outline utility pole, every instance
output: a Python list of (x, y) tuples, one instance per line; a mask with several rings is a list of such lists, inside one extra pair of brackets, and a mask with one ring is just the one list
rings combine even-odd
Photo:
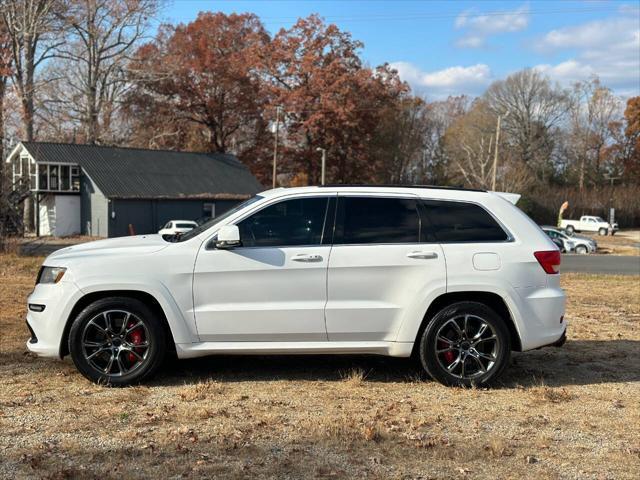
[(324, 148), (318, 147), (315, 151), (321, 152), (322, 156), (321, 165), (321, 185), (324, 185), (325, 183), (326, 160), (326, 149)]
[(613, 203), (614, 181), (622, 178), (621, 176), (615, 177), (611, 175), (605, 175), (604, 178), (610, 181), (610, 197), (609, 201), (610, 205), (609, 214), (609, 224), (613, 224), (615, 220), (615, 211), (613, 205)]
[(280, 124), (280, 113), (282, 108), (279, 104), (276, 108), (276, 118), (275, 131), (274, 146), (273, 161), (272, 184), (272, 188), (276, 188), (277, 157), (278, 151), (279, 130)]
[(499, 140), (501, 128), (501, 122), (502, 118), (506, 118), (510, 112), (508, 111), (503, 115), (498, 115), (497, 122), (496, 133), (495, 152), (492, 173), (492, 190), (495, 191), (496, 187), (497, 168), (499, 149)]

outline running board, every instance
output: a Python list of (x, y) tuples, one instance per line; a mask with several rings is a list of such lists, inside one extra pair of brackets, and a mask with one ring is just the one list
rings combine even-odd
[(398, 357), (410, 357), (413, 347), (413, 343), (407, 342), (381, 342), (328, 341), (324, 342), (204, 342), (185, 344), (176, 344), (177, 357), (183, 359), (222, 354), (257, 355), (338, 354), (371, 354)]

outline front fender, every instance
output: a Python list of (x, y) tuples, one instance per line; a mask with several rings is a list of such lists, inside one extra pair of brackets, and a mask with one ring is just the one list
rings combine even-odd
[(125, 279), (101, 276), (93, 278), (88, 278), (77, 285), (83, 295), (113, 291), (136, 291), (151, 295), (158, 302), (164, 313), (170, 328), (175, 343), (191, 343), (199, 341), (190, 295), (191, 287), (190, 283), (182, 294), (182, 298), (175, 299), (169, 289), (161, 282), (157, 280), (151, 281), (147, 278), (139, 279), (129, 276)]

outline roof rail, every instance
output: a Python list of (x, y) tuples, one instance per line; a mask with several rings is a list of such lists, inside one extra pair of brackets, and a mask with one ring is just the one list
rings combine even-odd
[(450, 186), (417, 185), (401, 184), (325, 184), (318, 187), (324, 188), (331, 187), (329, 188), (342, 187), (363, 187), (386, 188), (417, 188), (424, 189), (447, 190), (463, 191), (482, 192), (487, 192), (483, 189), (478, 189)]

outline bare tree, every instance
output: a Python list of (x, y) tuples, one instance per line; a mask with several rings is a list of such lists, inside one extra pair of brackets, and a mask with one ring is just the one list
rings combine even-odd
[(549, 79), (537, 70), (525, 69), (511, 75), (504, 80), (494, 82), (485, 93), (484, 98), (495, 115), (507, 115), (502, 126), (507, 141), (515, 147), (517, 153), (523, 161), (541, 175), (543, 181), (547, 179), (550, 170), (548, 166), (551, 161), (554, 148), (554, 137), (557, 128), (564, 118), (569, 106), (567, 94), (557, 86), (552, 85)]
[[(494, 156), (496, 145), (496, 127), (497, 117), (488, 104), (482, 100), (477, 100), (469, 112), (456, 118), (447, 130), (444, 139), (444, 147), (451, 166), (453, 178), (468, 186), (476, 188), (491, 188)], [(529, 186), (531, 177), (529, 169), (524, 162), (518, 158), (517, 150), (501, 144), (501, 160), (497, 173), (497, 189), (504, 191), (521, 191)]]
[(59, 24), (56, 19), (56, 10), (62, 9), (63, 3), (59, 0), (3, 0), (0, 4), (0, 13), (10, 40), (10, 46), (13, 65), (12, 80), (21, 102), (24, 140), (30, 141), (34, 139), (34, 104), (37, 86), (35, 76), (37, 68), (48, 59), (52, 58), (55, 50), (61, 43), (59, 35), (61, 31)]
[(572, 92), (565, 154), (572, 170), (577, 170), (579, 190), (583, 190), (588, 176), (591, 172), (597, 180), (601, 173), (606, 152), (608, 146), (614, 142), (611, 124), (622, 116), (622, 102), (607, 88), (601, 85), (599, 79), (595, 78), (589, 81), (576, 83)]
[(126, 77), (123, 72), (132, 52), (145, 34), (151, 18), (158, 10), (159, 0), (67, 0), (67, 8), (58, 16), (67, 33), (67, 41), (57, 49), (58, 61), (47, 74), (56, 84), (55, 93), (48, 101), (47, 110), (53, 119), (63, 118), (80, 125), (83, 140), (89, 143), (100, 142), (109, 131), (118, 108), (117, 104), (126, 87)]
[(5, 103), (5, 97), (8, 79), (10, 78), (11, 73), (12, 59), (10, 47), (10, 38), (6, 30), (6, 26), (0, 21), (0, 195), (2, 195), (5, 181), (4, 168), (4, 157), (5, 127), (4, 123)]
[[(53, 57), (54, 51), (60, 44), (60, 30), (55, 11), (64, 7), (62, 0), (3, 0), (0, 4), (0, 15), (8, 36), (13, 66), (12, 73), (12, 83), (20, 99), (23, 136), (23, 140), (30, 141), (34, 140), (34, 108), (37, 88), (36, 77), (36, 70), (44, 62)], [(34, 205), (33, 198), (29, 197), (24, 202), (24, 218), (27, 229), (32, 230), (34, 226)], [(28, 181), (29, 172), (25, 171), (25, 181)]]

